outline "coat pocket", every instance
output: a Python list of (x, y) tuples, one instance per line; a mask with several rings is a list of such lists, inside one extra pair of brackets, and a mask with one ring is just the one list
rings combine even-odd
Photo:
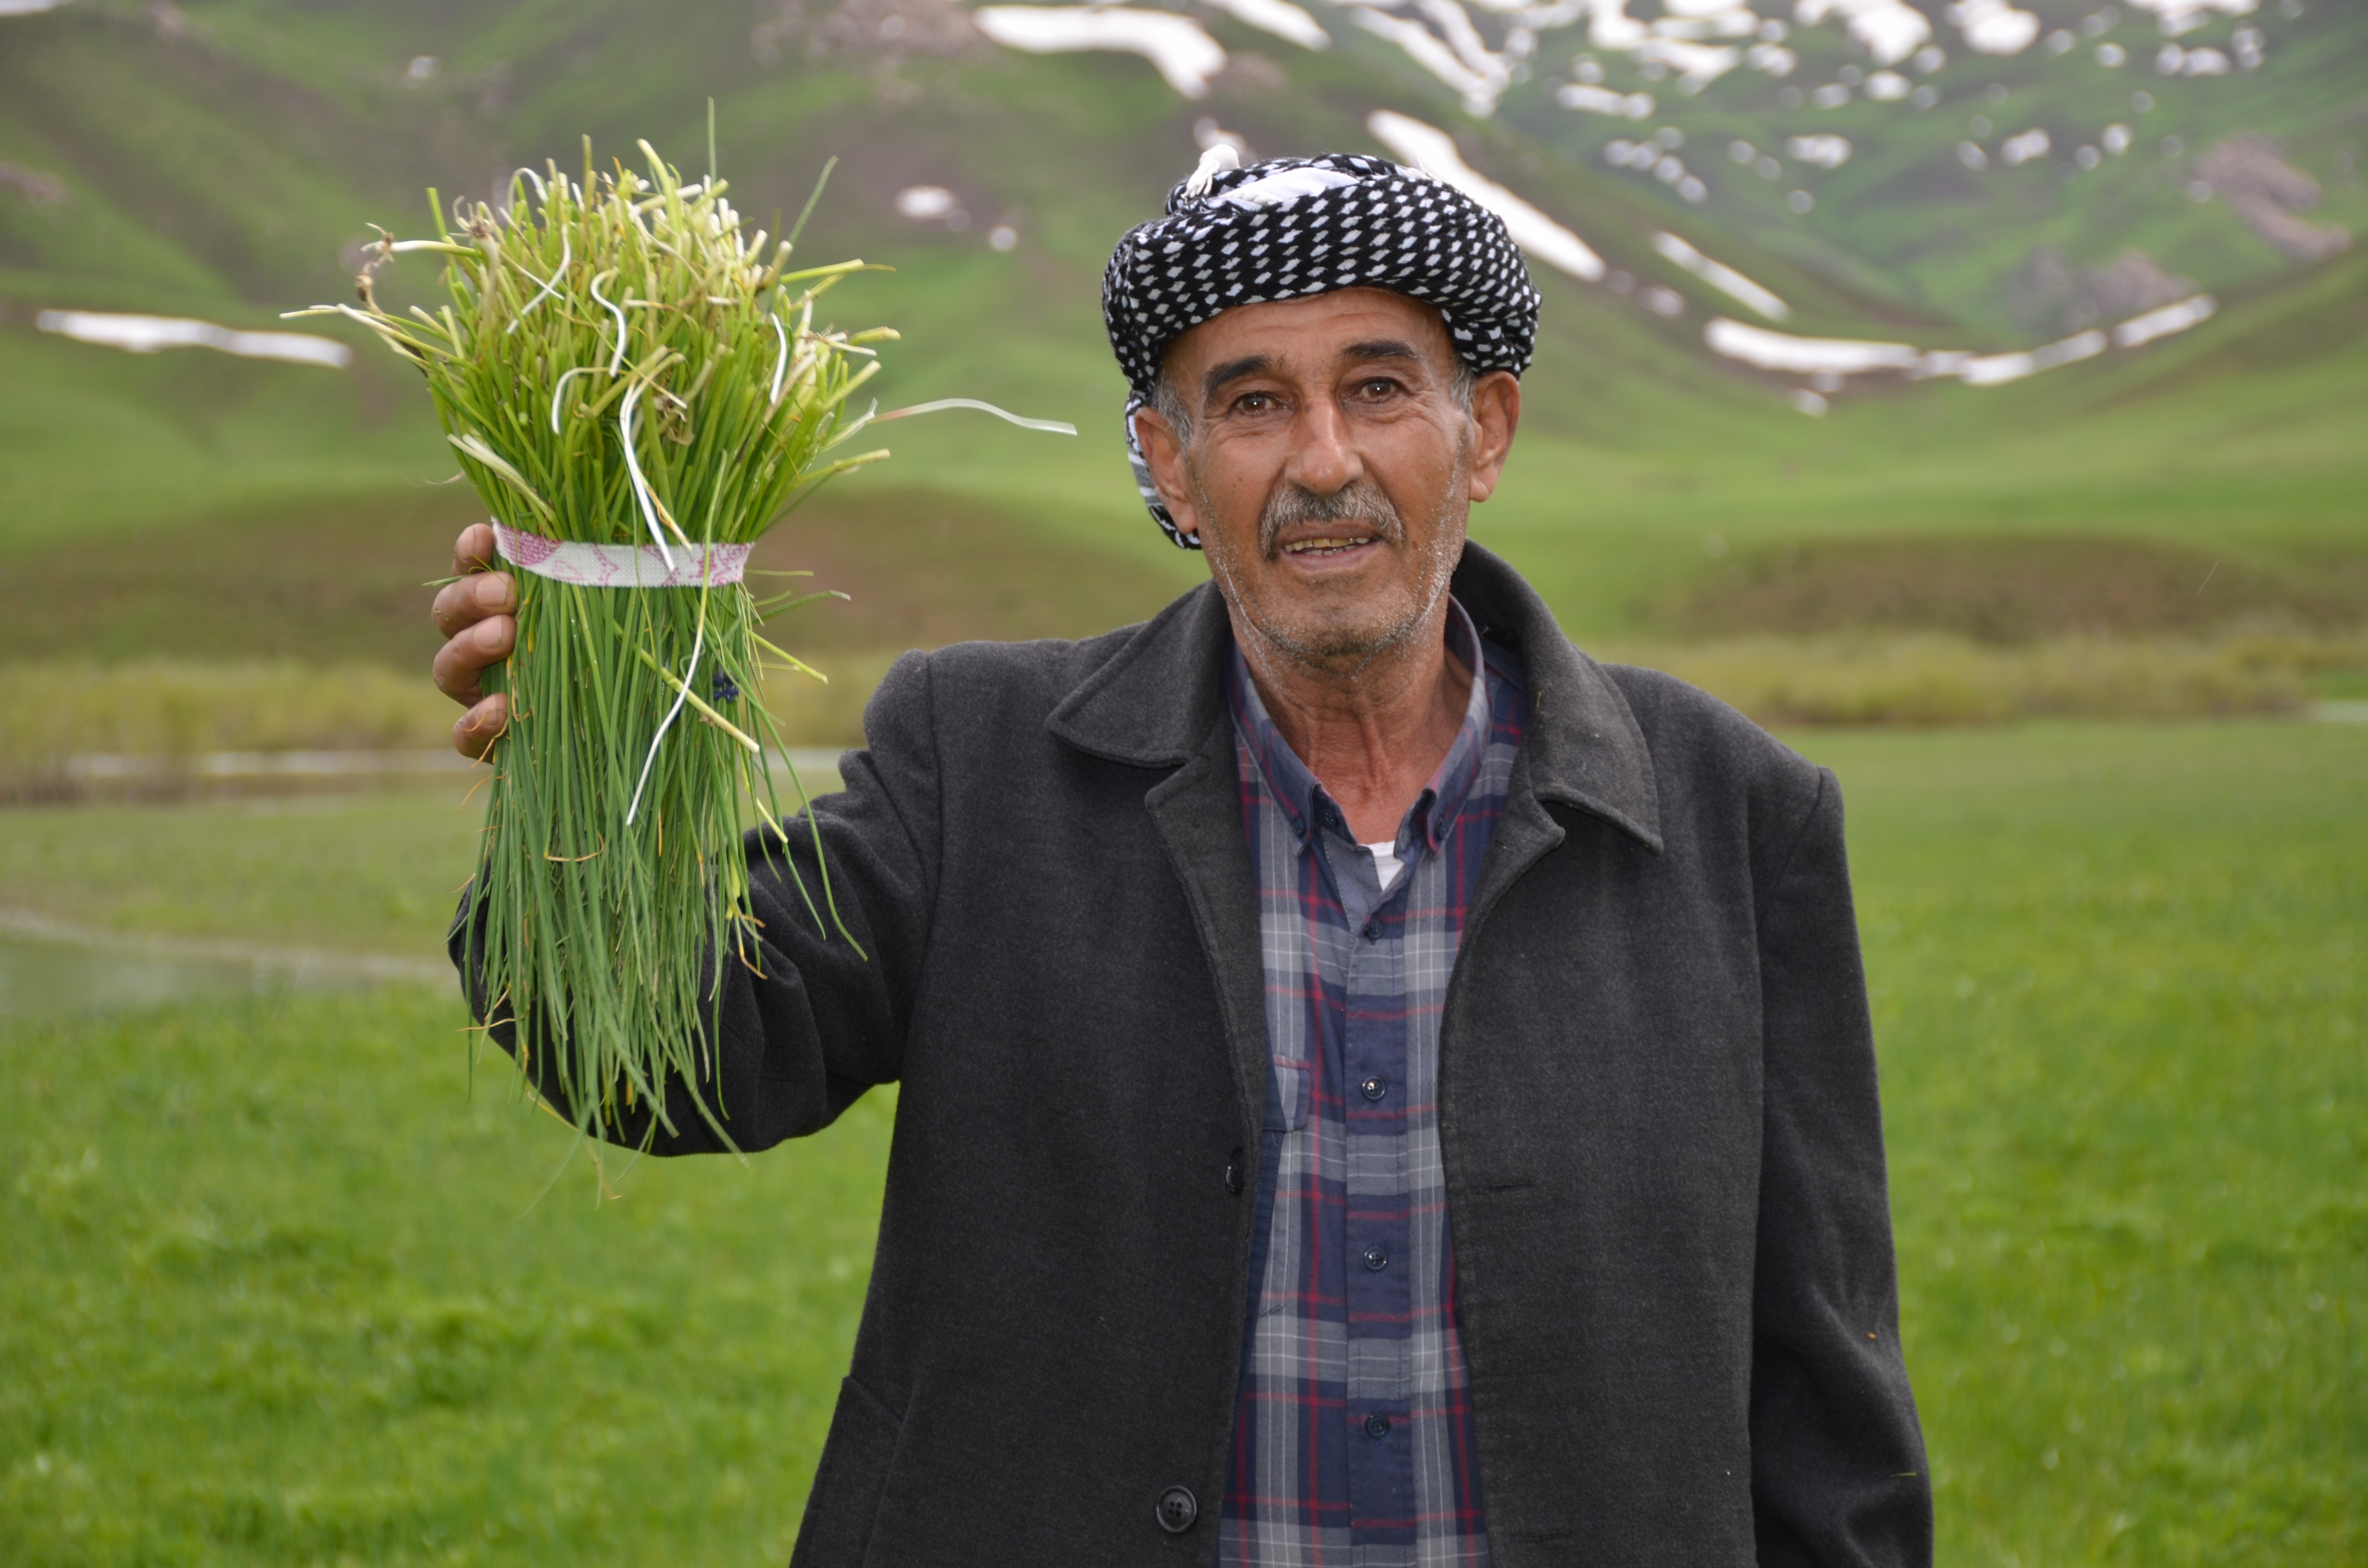
[(851, 1377), (844, 1379), (790, 1568), (854, 1568), (862, 1562), (900, 1439), (901, 1423), (894, 1412)]

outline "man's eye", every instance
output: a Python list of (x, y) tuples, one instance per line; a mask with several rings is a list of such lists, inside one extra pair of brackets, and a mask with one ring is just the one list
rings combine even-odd
[(1359, 384), (1359, 395), (1368, 399), (1386, 398), (1396, 391), (1396, 382), (1385, 378), (1372, 378)]
[(1272, 395), (1263, 392), (1251, 392), (1244, 394), (1236, 400), (1235, 407), (1237, 412), (1251, 414), (1264, 413), (1270, 410), (1274, 405)]

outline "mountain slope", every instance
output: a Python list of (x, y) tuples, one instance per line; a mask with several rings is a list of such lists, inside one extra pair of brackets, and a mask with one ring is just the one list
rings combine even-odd
[[(1462, 159), (1578, 233), (1608, 267), (1594, 282), (1538, 265), (1546, 323), (1512, 478), (1476, 526), (1546, 580), (1565, 614), (1616, 627), (1660, 584), (1702, 568), (1703, 540), (1940, 528), (2129, 530), (2296, 551), (2357, 529), (2362, 460), (2341, 436), (2361, 412), (2361, 268), (2351, 256), (2302, 266), (2258, 239), (2221, 196), (2199, 202), (2175, 183), (2195, 161), (2138, 147), (2082, 171), (2066, 147), (1982, 183), (1957, 155), (1974, 107), (1992, 111), (1991, 149), (2026, 119), (2089, 135), (2101, 91), (2149, 91), (2195, 149), (2256, 128), (2288, 133), (2283, 156), (2320, 170), (2324, 201), (2295, 222), (2355, 222), (2344, 110), (2368, 42), (2361, 17), (2335, 6), (2277, 21), (2259, 68), (2223, 78), (2138, 77), (2141, 17), (2083, 36), (2077, 51), (1952, 58), (1915, 79), (1938, 103), (1869, 100), (1874, 62), (1828, 23), (1789, 28), (1790, 76), (1732, 69), (1691, 95), (1646, 80), (1645, 51), (1581, 50), (1608, 6), (1577, 6), (1557, 32), (1546, 12), (1420, 7), (1474, 18), (1484, 51), (1531, 26), (1531, 51), (1482, 117), (1348, 7), (1315, 4), (1332, 47), (1310, 51), (1215, 12), (1193, 11), (1229, 58), (1196, 101), (1129, 53), (1025, 54), (991, 44), (946, 0), (767, 0), (757, 6), (654, 7), (618, 0), (384, 6), (233, 0), (185, 7), (90, 1), (0, 22), (0, 482), (10, 493), (0, 551), (60, 562), (122, 529), (231, 528), (320, 501), (325, 512), (451, 472), (408, 369), (363, 340), (347, 370), (245, 361), (198, 349), (133, 357), (35, 331), (40, 309), (145, 311), (274, 328), (278, 310), (343, 294), (369, 222), (416, 233), (428, 221), (424, 187), (482, 196), (520, 162), (624, 154), (643, 135), (689, 165), (704, 161), (706, 99), (716, 99), (723, 166), (745, 211), (795, 213), (828, 156), (841, 161), (801, 248), (892, 263), (834, 297), (848, 321), (905, 333), (879, 384), (884, 403), (964, 393), (1080, 425), (1078, 441), (1031, 436), (961, 414), (895, 426), (896, 459), (791, 529), (894, 515), (898, 539), (973, 496), (1014, 551), (1177, 585), (1198, 572), (1139, 520), (1116, 441), (1121, 386), (1099, 335), (1098, 274), (1112, 236), (1155, 209), (1209, 134), (1236, 135), (1255, 153), (1374, 144), (1368, 117), (1388, 108), (1451, 131)], [(2166, 276), (2216, 288), (2222, 313), (2190, 333), (1993, 388), (1828, 376), (1825, 420), (1793, 413), (1803, 376), (1749, 370), (1705, 347), (1709, 319), (1934, 349), (2017, 348), (2044, 340), (2134, 244)], [(1773, 182), (1725, 154), (1812, 133), (1850, 135), (1851, 155), (1830, 172), (1785, 157)], [(1778, 295), (1790, 313), (1774, 323), (1670, 258), (1668, 233)], [(1600, 155), (1666, 128), (1703, 198)], [(1563, 108), (1556, 95), (1583, 85), (1657, 98), (1638, 122)], [(381, 286), (397, 302), (431, 297), (433, 270), (406, 258)], [(1786, 108), (1781, 95), (1856, 74), (1849, 103)], [(2235, 17), (2183, 33), (2180, 49), (2233, 46)], [(927, 221), (899, 211), (898, 193), (928, 187), (948, 204)], [(2094, 59), (2115, 38), (2130, 41), (2118, 73)], [(1806, 215), (1781, 199), (1815, 185)]]

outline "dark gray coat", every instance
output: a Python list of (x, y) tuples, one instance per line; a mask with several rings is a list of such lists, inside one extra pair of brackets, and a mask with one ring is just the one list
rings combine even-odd
[[(901, 660), (873, 699), (841, 793), (816, 802), (837, 904), (871, 958), (826, 939), (775, 869), (757, 878), (768, 979), (729, 966), (718, 1085), (735, 1142), (749, 1150), (819, 1130), (872, 1084), (902, 1084), (870, 1296), (793, 1561), (801, 1565), (1210, 1563), (1235, 1401), (1267, 1060), (1257, 907), (1219, 676), (1228, 623), (1207, 585), (1147, 623), (1082, 642), (957, 646)], [(1441, 1025), (1440, 1128), (1485, 1505), (1496, 1564), (1922, 1564), (1930, 1557), (1930, 1496), (1900, 1349), (1875, 1071), (1835, 781), (1722, 705), (1668, 676), (1588, 661), (1509, 567), (1472, 547), (1454, 586), (1479, 626), (1526, 661), (1532, 718), (1464, 934)], [(1176, 1485), (1199, 1499), (1197, 1524), (1171, 1535), (1154, 1507)], [(686, 1102), (669, 1153), (713, 1147)], [(814, 879), (804, 835), (789, 847)]]

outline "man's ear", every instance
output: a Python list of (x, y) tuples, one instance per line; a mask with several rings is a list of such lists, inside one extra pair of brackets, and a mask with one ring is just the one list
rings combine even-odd
[(1472, 415), (1476, 432), (1469, 479), (1469, 497), (1474, 503), (1486, 501), (1498, 483), (1520, 423), (1520, 392), (1519, 381), (1508, 371), (1497, 370), (1480, 377), (1472, 387)]
[(1197, 538), (1201, 528), (1190, 488), (1185, 478), (1182, 445), (1171, 425), (1156, 408), (1146, 405), (1133, 415), (1134, 432), (1154, 483), (1178, 530), (1189, 538)]

